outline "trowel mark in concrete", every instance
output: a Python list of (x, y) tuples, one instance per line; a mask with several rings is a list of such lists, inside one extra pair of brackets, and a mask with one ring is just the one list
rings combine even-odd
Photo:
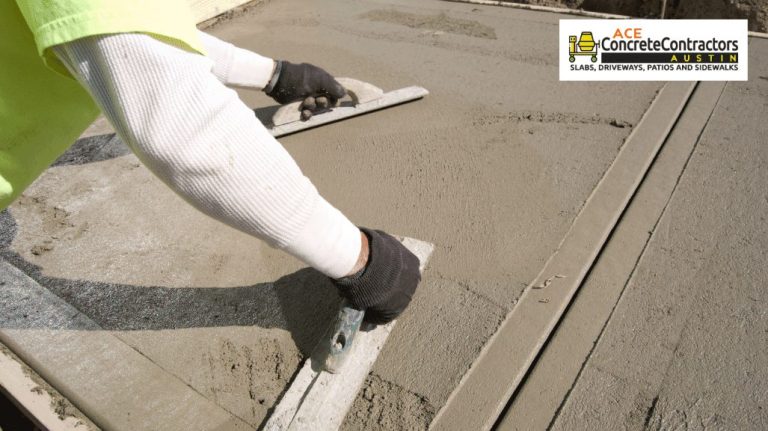
[(591, 116), (574, 113), (531, 111), (524, 111), (522, 112), (512, 112), (501, 114), (492, 114), (482, 115), (473, 120), (473, 126), (484, 126), (501, 123), (515, 123), (530, 122), (547, 123), (608, 125), (619, 128), (630, 128), (634, 125), (627, 121), (614, 118), (607, 118), (596, 114)]
[(227, 10), (221, 14), (199, 23), (198, 26), (199, 29), (207, 30), (230, 21), (241, 16), (248, 15), (253, 15), (259, 12), (261, 8), (267, 4), (271, 0), (252, 0), (237, 7)]
[(341, 428), (345, 431), (358, 430), (426, 430), (435, 414), (435, 409), (426, 398), (410, 391), (375, 374), (371, 374), (366, 380), (365, 384), (354, 403)]
[(203, 354), (202, 360), (209, 369), (209, 388), (205, 395), (210, 396), (217, 404), (225, 406), (235, 404), (246, 392), (251, 402), (253, 418), (263, 417), (267, 408), (273, 406), (299, 364), (301, 358), (298, 352), (292, 351), (285, 352), (281, 347), (278, 340), (258, 339), (254, 345), (248, 345), (228, 339), (223, 339), (216, 347)]
[(56, 243), (62, 240), (70, 240), (78, 238), (88, 229), (88, 222), (78, 225), (70, 219), (70, 212), (59, 206), (48, 204), (46, 197), (42, 196), (31, 196), (27, 194), (22, 194), (17, 201), (17, 205), (29, 208), (34, 216), (38, 234), (36, 235), (34, 243), (29, 250), (33, 255), (38, 256), (54, 249)]
[(727, 421), (720, 415), (716, 413), (711, 413), (701, 407), (702, 402), (702, 398), (699, 398), (685, 406), (677, 406), (671, 405), (663, 400), (659, 403), (659, 397), (655, 397), (651, 410), (649, 410), (644, 429), (650, 431), (677, 430), (718, 430), (727, 428)]
[(457, 34), (486, 39), (497, 39), (495, 30), (491, 27), (472, 20), (453, 18), (443, 13), (432, 15), (421, 15), (393, 10), (374, 10), (359, 16), (368, 20), (403, 25), (411, 28), (429, 30), (437, 32), (441, 32)]
[(327, 27), (347, 35), (377, 41), (385, 41), (399, 43), (406, 43), (443, 49), (450, 51), (492, 58), (494, 61), (501, 59), (537, 66), (557, 66), (558, 60), (555, 55), (546, 55), (522, 54), (517, 51), (481, 45), (466, 46), (465, 44), (456, 43), (436, 37), (446, 33), (439, 31), (425, 31), (416, 36), (407, 34), (403, 32), (391, 32), (373, 31), (367, 28), (363, 29), (359, 27), (333, 23), (323, 24)]

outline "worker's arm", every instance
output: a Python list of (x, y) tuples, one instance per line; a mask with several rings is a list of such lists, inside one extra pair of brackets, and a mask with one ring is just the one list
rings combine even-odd
[(186, 201), (210, 216), (286, 251), (334, 279), (342, 278), (339, 288), (354, 303), (371, 309), (370, 318), (385, 322), (400, 313), (408, 303), (418, 282), (418, 264), (413, 264), (415, 257), (396, 241), (382, 233), (364, 235), (340, 212), (323, 199), (282, 146), (274, 139), (232, 89), (226, 88), (211, 72), (211, 59), (164, 43), (144, 34), (116, 34), (90, 37), (54, 47), (55, 52), (70, 71), (89, 92), (124, 141), (147, 167)]
[(242, 88), (262, 90), (267, 87), (276, 70), (277, 61), (248, 50), (240, 48), (230, 43), (217, 38), (202, 31), (198, 31), (199, 37), (205, 48), (206, 54), (213, 62), (212, 72), (221, 82), (228, 86)]
[(207, 56), (213, 61), (212, 73), (226, 86), (262, 90), (279, 103), (284, 104), (314, 96), (326, 96), (332, 105), (347, 92), (328, 72), (316, 66), (306, 63), (296, 64), (282, 60), (274, 60), (251, 51), (243, 49), (203, 32), (198, 32), (207, 52)]
[(211, 72), (211, 59), (185, 51), (142, 34), (117, 34), (90, 37), (54, 47), (56, 54), (87, 89), (121, 137), (148, 168), (183, 198), (201, 211), (238, 229), (263, 239), (275, 247), (284, 249), (331, 277), (340, 277), (349, 273), (357, 261), (361, 244), (360, 232), (350, 221), (321, 197), (284, 148), (275, 140), (233, 90), (226, 88)]

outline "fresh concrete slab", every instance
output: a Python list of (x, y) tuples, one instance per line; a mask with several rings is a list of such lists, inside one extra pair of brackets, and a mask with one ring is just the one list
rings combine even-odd
[(597, 339), (610, 316), (648, 242), (650, 235), (667, 205), (690, 156), (722, 93), (725, 83), (699, 83), (699, 84), (643, 182), (631, 202), (558, 326), (496, 425), (498, 430), (545, 430), (554, 419), (563, 401), (574, 384)]
[(187, 0), (187, 4), (188, 4), (196, 21), (199, 22), (210, 19), (251, 1), (252, 0)]
[[(424, 427), (443, 404), (489, 338), (554, 251), (658, 91), (659, 83), (560, 83), (557, 79), (557, 15), (434, 1), (283, 0), (268, 3), (211, 28), (212, 33), (268, 56), (323, 65), (333, 73), (367, 81), (388, 90), (419, 84), (431, 91), (427, 99), (287, 137), (281, 140), (325, 196), (358, 224), (378, 227), (436, 243), (435, 255), (410, 310), (398, 323), (344, 426), (350, 428)], [(70, 302), (99, 325), (210, 400), (252, 426), (260, 425), (338, 305), (332, 287), (291, 258), (196, 213), (145, 171), (134, 157), (115, 151), (91, 160), (82, 154), (49, 170), (10, 210), (3, 223), (15, 227), (2, 254), (49, 290)], [(255, 92), (240, 93), (255, 108), (272, 104), (268, 99)]]
[[(558, 83), (557, 76), (556, 15), (442, 2), (366, 1), (336, 1), (320, 3), (285, 1), (269, 3), (257, 13), (210, 29), (215, 35), (271, 56), (323, 65), (336, 74), (364, 80), (387, 90), (420, 84), (431, 91), (425, 100), (287, 137), (281, 140), (325, 196), (358, 223), (379, 226), (436, 243), (437, 250), (412, 310), (399, 324), (373, 370), (374, 401), (358, 398), (361, 412), (352, 412), (350, 417), (375, 417), (363, 425), (380, 429), (397, 422), (400, 413), (381, 406), (422, 405), (414, 420), (439, 409), (523, 290), (549, 258), (662, 84), (655, 83), (618, 84)], [(256, 93), (240, 93), (254, 107), (264, 107), (271, 102)], [(441, 352), (443, 361), (431, 361), (432, 352)], [(392, 392), (377, 393), (384, 386)]]
[(591, 195), (556, 251), (522, 295), (520, 301), (488, 343), (432, 423), (432, 428), (436, 430), (469, 429), (490, 429), (525, 375), (575, 294), (655, 158), (686, 104), (696, 83), (667, 83), (628, 139), (614, 162)]
[(765, 133), (765, 120), (768, 116), (768, 80), (761, 77), (768, 66), (768, 40), (750, 39), (750, 81), (728, 84), (673, 194), (612, 316), (552, 425), (553, 430), (608, 429), (723, 429), (760, 430), (768, 428), (766, 385), (768, 381), (768, 321), (766, 314), (768, 268), (765, 215), (768, 210)]

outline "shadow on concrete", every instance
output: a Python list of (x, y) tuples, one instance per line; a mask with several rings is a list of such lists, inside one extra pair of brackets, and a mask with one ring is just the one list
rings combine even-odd
[(281, 106), (282, 105), (272, 105), (270, 106), (262, 107), (253, 109), (254, 113), (261, 123), (265, 125), (266, 127), (270, 127), (273, 123), (272, 119), (274, 115)]
[(116, 134), (112, 133), (78, 139), (75, 143), (52, 164), (52, 166), (57, 166), (80, 165), (100, 161), (108, 160), (128, 154), (131, 152), (130, 150)]
[[(288, 330), (303, 355), (308, 356), (337, 311), (340, 301), (335, 289), (326, 276), (310, 268), (303, 269), (272, 282), (236, 287), (183, 287), (141, 286), (49, 277), (43, 274), (42, 268), (26, 260), (10, 248), (17, 231), (16, 223), (9, 210), (0, 212), (0, 257), (21, 270), (28, 276), (97, 323), (101, 329), (122, 331), (237, 326), (256, 326), (264, 328), (280, 328)], [(92, 326), (77, 327), (76, 320), (65, 320), (72, 323), (62, 327), (58, 322), (47, 325), (39, 319), (5, 319), (5, 327), (15, 329), (72, 329), (93, 330)], [(1, 307), (11, 310), (23, 303), (23, 299), (4, 294), (0, 297)]]

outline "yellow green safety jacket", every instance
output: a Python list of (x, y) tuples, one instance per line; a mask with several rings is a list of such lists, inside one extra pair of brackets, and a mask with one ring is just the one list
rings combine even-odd
[(147, 33), (161, 39), (171, 39), (181, 42), (194, 51), (203, 52), (197, 35), (194, 20), (185, 0), (15, 0), (0, 0), (0, 131), (0, 210), (4, 209), (60, 155), (66, 150), (97, 116), (99, 111), (88, 94), (66, 71), (49, 48), (55, 45), (94, 35), (135, 32)]

